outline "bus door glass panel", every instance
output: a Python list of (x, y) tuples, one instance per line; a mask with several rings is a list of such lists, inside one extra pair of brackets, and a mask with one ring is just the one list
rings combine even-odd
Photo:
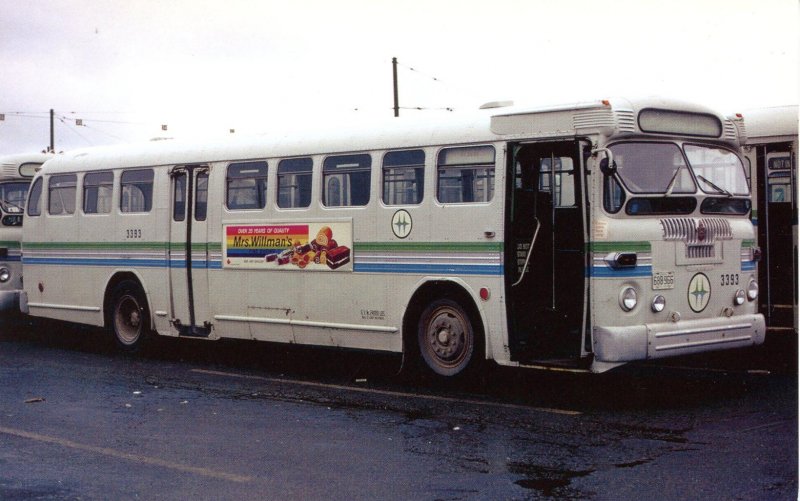
[(512, 348), (512, 357), (518, 360), (578, 355), (580, 351), (584, 288), (584, 234), (580, 200), (579, 145), (575, 142), (519, 145), (514, 148), (513, 173), (508, 225), (511, 242), (507, 251), (510, 310), (510, 340)]
[(769, 279), (768, 299), (771, 324), (775, 326), (789, 327), (793, 325), (793, 307), (796, 303), (797, 272), (794, 251), (794, 242), (793, 229), (796, 225), (795, 176), (791, 156), (783, 151), (766, 154), (767, 173), (766, 177), (767, 241), (766, 249)]
[[(207, 222), (208, 171), (205, 167), (175, 169), (172, 174), (172, 204), (170, 228), (170, 296), (172, 308), (172, 317), (180, 322), (179, 326), (186, 327), (193, 325), (201, 327), (208, 318), (208, 274), (209, 262)], [(186, 244), (190, 237), (191, 245)]]

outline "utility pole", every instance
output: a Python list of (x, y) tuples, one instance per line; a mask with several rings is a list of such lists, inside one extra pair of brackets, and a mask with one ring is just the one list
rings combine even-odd
[(392, 61), (393, 67), (393, 80), (394, 102), (394, 116), (397, 117), (399, 116), (399, 108), (398, 89), (397, 66), (397, 58), (393, 57)]
[(50, 144), (49, 148), (51, 152), (55, 152), (54, 143), (54, 110), (50, 108)]

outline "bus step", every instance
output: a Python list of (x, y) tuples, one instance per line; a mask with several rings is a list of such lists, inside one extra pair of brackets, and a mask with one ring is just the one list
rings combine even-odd
[(180, 337), (207, 338), (210, 336), (211, 331), (210, 326), (206, 326), (202, 327), (198, 326), (181, 326), (178, 328)]

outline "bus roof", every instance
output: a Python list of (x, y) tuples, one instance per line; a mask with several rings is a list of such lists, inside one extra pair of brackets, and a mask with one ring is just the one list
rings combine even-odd
[(20, 174), (20, 167), (27, 164), (33, 164), (37, 166), (42, 164), (50, 159), (54, 158), (54, 154), (42, 153), (21, 153), (0, 156), (0, 179), (10, 179), (29, 178), (33, 177), (32, 169)]
[(790, 136), (797, 140), (798, 132), (798, 105), (788, 105), (784, 106), (771, 107), (749, 110), (743, 113), (748, 139), (747, 144), (753, 144), (762, 142), (764, 138), (773, 137), (777, 138), (785, 136)]
[[(639, 100), (616, 99), (540, 107), (524, 106), (491, 107), (467, 113), (455, 113), (433, 117), (422, 115), (408, 117), (347, 121), (325, 125), (314, 123), (295, 125), (257, 135), (247, 136), (230, 135), (209, 140), (161, 140), (142, 143), (80, 149), (67, 152), (47, 164), (47, 171), (51, 173), (86, 170), (139, 167), (317, 155), (384, 149), (398, 149), (442, 145), (470, 144), (522, 137), (569, 137), (578, 134), (600, 133), (610, 135), (614, 133), (637, 133), (636, 115), (640, 110), (651, 108), (712, 115), (727, 125), (731, 121), (704, 107), (678, 101), (650, 98)], [(735, 141), (727, 127), (722, 137), (711, 139)]]

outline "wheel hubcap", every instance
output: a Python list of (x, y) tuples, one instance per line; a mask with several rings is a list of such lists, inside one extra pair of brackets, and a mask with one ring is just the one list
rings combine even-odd
[(122, 343), (129, 344), (134, 343), (139, 337), (141, 329), (141, 314), (139, 306), (136, 300), (130, 296), (124, 296), (119, 302), (116, 310), (115, 321), (117, 335)]
[(429, 325), (428, 336), (431, 349), (439, 359), (446, 362), (450, 362), (463, 356), (465, 351), (465, 331), (464, 322), (458, 313), (449, 308), (445, 308), (435, 313)]

